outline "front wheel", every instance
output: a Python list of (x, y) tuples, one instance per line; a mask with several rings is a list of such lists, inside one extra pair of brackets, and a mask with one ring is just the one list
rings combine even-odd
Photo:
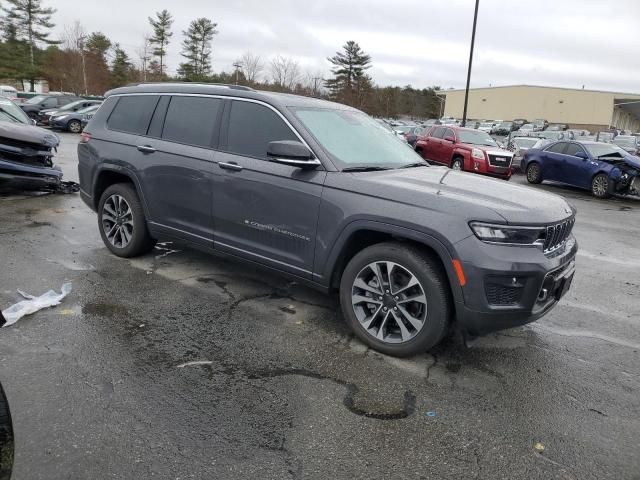
[(82, 127), (81, 122), (77, 120), (73, 120), (69, 122), (67, 127), (70, 132), (73, 133), (80, 133), (82, 129)]
[(608, 175), (604, 173), (600, 173), (595, 176), (592, 181), (592, 185), (591, 189), (594, 197), (604, 199), (610, 197), (609, 188), (609, 179)]
[(527, 181), (532, 184), (538, 184), (542, 182), (542, 177), (540, 168), (539, 164), (535, 162), (531, 162), (526, 169), (526, 173)]
[(98, 220), (100, 233), (104, 243), (111, 252), (120, 257), (127, 258), (138, 256), (148, 252), (153, 248), (156, 242), (149, 234), (143, 209), (135, 189), (130, 184), (121, 183), (112, 185), (105, 190), (101, 197), (98, 208)]
[(462, 171), (464, 170), (463, 165), (463, 159), (459, 158), (455, 158), (457, 159), (454, 159), (451, 167), (453, 170)]
[(354, 256), (347, 266), (341, 278), (340, 299), (344, 317), (357, 337), (372, 348), (386, 354), (402, 357), (424, 352), (438, 344), (445, 334), (449, 323), (451, 308), (447, 279), (439, 262), (418, 248), (400, 243), (381, 243), (367, 248)]

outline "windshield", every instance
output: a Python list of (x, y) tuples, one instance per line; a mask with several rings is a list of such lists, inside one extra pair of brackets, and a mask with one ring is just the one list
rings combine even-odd
[(622, 149), (616, 145), (612, 144), (597, 143), (595, 144), (590, 144), (584, 145), (591, 155), (597, 158), (612, 157), (621, 158), (628, 154)]
[(349, 110), (315, 109), (298, 108), (293, 110), (297, 117), (311, 134), (331, 157), (340, 167), (370, 166), (379, 167), (396, 167), (418, 162), (422, 160), (407, 144), (394, 135), (380, 135), (380, 127), (375, 120), (361, 112)]
[(0, 98), (0, 121), (10, 122), (12, 123), (31, 124), (29, 117), (24, 113), (22, 109), (9, 100), (4, 99)]
[(527, 148), (531, 148), (540, 140), (533, 138), (517, 138), (513, 139), (513, 141), (517, 146)]
[(38, 104), (47, 98), (47, 97), (42, 95), (38, 95), (29, 99), (24, 102), (26, 104)]
[(494, 139), (488, 134), (486, 132), (474, 130), (458, 130), (458, 134), (461, 143), (476, 145), (493, 146), (498, 146)]
[(97, 110), (99, 106), (100, 105), (93, 105), (79, 110), (78, 109), (77, 113), (82, 114), (86, 113), (90, 113)]
[(84, 103), (84, 100), (78, 100), (80, 101), (75, 101), (67, 104), (59, 109), (57, 109), (61, 112), (66, 111), (71, 111), (79, 106), (83, 103)]
[(618, 136), (613, 139), (613, 143), (624, 148), (624, 147), (629, 148), (635, 148), (637, 144), (636, 143), (636, 138), (632, 136)]

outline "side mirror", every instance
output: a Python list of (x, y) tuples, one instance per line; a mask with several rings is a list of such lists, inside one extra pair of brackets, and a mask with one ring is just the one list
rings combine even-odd
[(574, 156), (582, 159), (587, 161), (588, 157), (585, 152), (581, 151), (577, 151)]
[(451, 136), (446, 136), (445, 135), (444, 140), (452, 143), (455, 143), (455, 138)]
[(267, 151), (267, 155), (272, 162), (279, 163), (295, 167), (306, 169), (312, 169), (318, 167), (320, 164), (319, 160), (315, 159), (312, 152), (304, 145), (300, 142), (296, 141), (273, 141), (268, 144)]

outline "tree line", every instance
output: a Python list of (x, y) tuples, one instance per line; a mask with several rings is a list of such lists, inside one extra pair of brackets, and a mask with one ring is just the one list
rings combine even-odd
[(212, 65), (214, 39), (218, 32), (218, 24), (206, 17), (195, 18), (182, 33), (181, 52), (182, 61), (176, 66), (174, 75), (168, 74), (167, 51), (174, 40), (173, 17), (166, 8), (147, 18), (149, 30), (143, 37), (133, 57), (121, 45), (100, 31), (88, 32), (79, 21), (66, 26), (58, 39), (52, 37), (54, 9), (43, 4), (43, 0), (4, 0), (0, 6), (0, 82), (11, 80), (21, 84), (24, 91), (33, 91), (37, 79), (47, 79), (51, 90), (67, 91), (84, 95), (102, 95), (107, 90), (133, 82), (176, 81), (231, 83), (250, 86), (258, 89), (293, 93), (329, 99), (355, 107), (375, 116), (388, 117), (408, 116), (418, 118), (439, 117), (441, 104), (436, 92), (440, 87), (416, 89), (409, 85), (402, 87), (378, 87), (368, 72), (372, 65), (372, 58), (354, 41), (349, 41), (328, 60), (332, 69), (327, 73), (317, 70), (306, 70), (294, 59), (280, 54), (267, 59), (248, 51), (235, 61), (231, 71), (213, 72)]

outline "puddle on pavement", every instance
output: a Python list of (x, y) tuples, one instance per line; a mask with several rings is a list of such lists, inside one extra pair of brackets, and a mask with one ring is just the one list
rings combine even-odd
[(81, 311), (85, 314), (106, 317), (110, 318), (120, 316), (124, 316), (128, 314), (127, 308), (122, 305), (117, 304), (96, 302), (92, 303), (85, 304)]

